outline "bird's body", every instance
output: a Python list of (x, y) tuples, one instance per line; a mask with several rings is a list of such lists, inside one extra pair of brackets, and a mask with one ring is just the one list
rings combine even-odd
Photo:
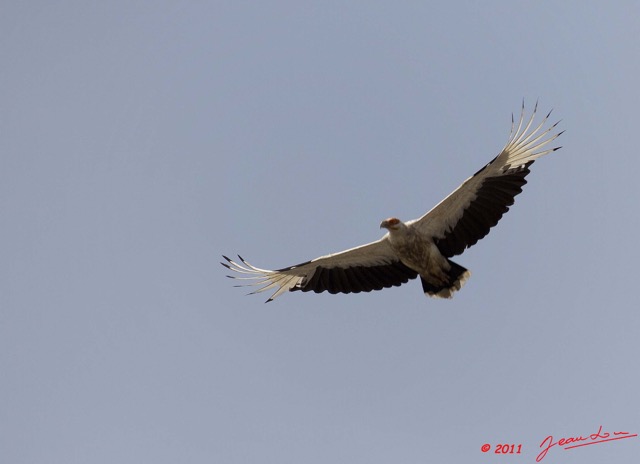
[(424, 293), (432, 297), (451, 298), (454, 292), (460, 289), (470, 275), (470, 271), (448, 259), (459, 254), (485, 236), (514, 202), (514, 197), (521, 192), (531, 165), (537, 158), (560, 148), (541, 149), (561, 134), (549, 134), (558, 123), (539, 133), (549, 115), (537, 126), (530, 131), (536, 110), (524, 126), (524, 106), (517, 129), (513, 123), (508, 143), (498, 156), (468, 179), (457, 189), (422, 217), (406, 222), (393, 218), (385, 219), (379, 226), (389, 231), (380, 240), (338, 253), (324, 256), (293, 266), (273, 271), (256, 268), (239, 257), (242, 265), (224, 256), (227, 262), (221, 264), (231, 270), (247, 276), (231, 278), (252, 280), (251, 285), (263, 285), (253, 293), (276, 289), (268, 302), (286, 291), (306, 291), (338, 293), (358, 293), (401, 285), (420, 275)]
[(402, 263), (416, 271), (421, 278), (423, 289), (429, 296), (444, 297), (450, 298), (455, 290), (459, 290), (470, 275), (469, 271), (444, 257), (438, 249), (432, 238), (427, 235), (420, 233), (414, 222), (404, 223), (395, 218), (391, 218), (382, 222), (381, 226), (389, 229), (388, 239), (389, 244)]

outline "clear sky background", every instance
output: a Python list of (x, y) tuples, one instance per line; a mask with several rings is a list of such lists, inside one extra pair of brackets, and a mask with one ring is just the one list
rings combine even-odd
[[(640, 433), (640, 324), (638, 288), (640, 209), (638, 126), (640, 59), (639, 6), (638, 2), (401, 2), (353, 1), (82, 2), (4, 1), (0, 11), (0, 459), (7, 463), (323, 463), (534, 462), (543, 439), (588, 435), (597, 431)], [(265, 306), (266, 295), (248, 296), (225, 277), (220, 255), (240, 254), (258, 267), (279, 268), (380, 238), (379, 221), (392, 215), (408, 220), (422, 215), (499, 152), (508, 138), (512, 112), (518, 114), (523, 97), (530, 110), (538, 97), (542, 114), (552, 108), (566, 133), (558, 140), (563, 149), (535, 163), (525, 190), (496, 229), (455, 261), (471, 269), (472, 277), (453, 300), (426, 299), (417, 280), (395, 289), (358, 295), (286, 294)], [(543, 463), (637, 463), (639, 437), (569, 450), (551, 449)], [(496, 456), (492, 451), (498, 443), (522, 444), (522, 456)]]

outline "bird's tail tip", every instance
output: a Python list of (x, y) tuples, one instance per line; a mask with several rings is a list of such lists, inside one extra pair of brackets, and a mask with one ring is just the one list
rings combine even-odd
[(425, 295), (437, 298), (445, 298), (450, 299), (456, 291), (460, 290), (472, 273), (467, 269), (450, 260), (448, 260), (450, 267), (447, 273), (448, 278), (447, 282), (439, 284), (435, 284), (428, 282), (421, 275), (421, 281)]

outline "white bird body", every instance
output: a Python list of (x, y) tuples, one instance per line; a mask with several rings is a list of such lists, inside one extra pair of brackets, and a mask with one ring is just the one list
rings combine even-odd
[(454, 292), (460, 289), (470, 275), (470, 271), (448, 259), (459, 254), (485, 236), (514, 202), (514, 197), (521, 192), (533, 160), (560, 148), (543, 148), (563, 133), (551, 134), (557, 123), (540, 132), (550, 114), (537, 126), (531, 130), (537, 107), (524, 127), (524, 104), (517, 129), (513, 120), (510, 138), (499, 155), (468, 179), (456, 190), (420, 218), (404, 222), (396, 218), (385, 219), (379, 226), (389, 231), (380, 240), (279, 270), (264, 270), (251, 265), (240, 257), (240, 264), (224, 256), (227, 263), (220, 264), (247, 277), (228, 276), (237, 279), (251, 280), (250, 285), (262, 285), (253, 293), (275, 290), (268, 302), (287, 291), (306, 291), (338, 293), (356, 293), (398, 286), (419, 275), (426, 295), (443, 298), (451, 298)]

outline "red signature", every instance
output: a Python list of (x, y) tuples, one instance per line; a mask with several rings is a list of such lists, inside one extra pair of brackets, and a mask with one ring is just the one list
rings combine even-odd
[[(562, 438), (555, 442), (553, 440), (553, 436), (550, 435), (543, 440), (539, 448), (546, 446), (536, 458), (536, 462), (541, 462), (551, 448), (557, 445), (564, 448), (565, 450), (589, 445), (627, 438), (637, 437), (639, 434), (631, 434), (628, 432), (613, 432), (613, 434), (606, 432), (602, 433), (602, 424), (596, 433), (591, 434), (586, 437), (579, 436), (577, 437)], [(585, 443), (575, 444), (579, 442), (583, 442)]]

